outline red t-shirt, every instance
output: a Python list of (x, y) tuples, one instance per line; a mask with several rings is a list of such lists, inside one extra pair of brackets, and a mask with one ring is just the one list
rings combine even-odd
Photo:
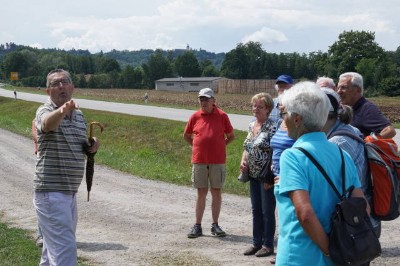
[(184, 131), (185, 134), (193, 134), (192, 159), (192, 163), (213, 164), (224, 164), (226, 161), (226, 145), (225, 134), (229, 134), (234, 131), (227, 114), (214, 105), (212, 113), (207, 113), (200, 110), (191, 115)]

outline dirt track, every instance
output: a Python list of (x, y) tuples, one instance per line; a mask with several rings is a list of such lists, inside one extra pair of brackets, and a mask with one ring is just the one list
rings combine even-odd
[[(251, 215), (250, 202), (248, 198), (224, 194), (220, 223), (229, 235), (224, 238), (216, 238), (209, 235), (210, 218), (209, 201), (203, 221), (203, 230), (206, 236), (196, 239), (189, 239), (185, 236), (193, 222), (195, 193), (194, 189), (143, 179), (96, 165), (94, 181), (90, 202), (86, 202), (85, 184), (83, 183), (78, 194), (79, 208), (79, 219), (77, 235), (79, 255), (89, 259), (93, 265), (241, 265), (262, 265), (269, 264), (268, 258), (245, 257), (241, 254), (251, 243)], [(16, 226), (34, 231), (36, 227), (36, 219), (32, 203), (32, 182), (34, 159), (31, 140), (0, 129), (0, 159), (1, 163), (0, 174), (0, 211), (4, 213), (6, 220)], [(371, 265), (400, 265), (400, 218), (392, 222), (383, 223), (382, 241), (383, 255), (374, 261)]]

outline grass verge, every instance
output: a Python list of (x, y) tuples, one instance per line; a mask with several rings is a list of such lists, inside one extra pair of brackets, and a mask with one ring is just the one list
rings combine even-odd
[[(6, 223), (0, 222), (0, 265), (5, 266), (27, 266), (38, 265), (40, 260), (41, 254), (41, 248), (36, 247), (33, 239), (32, 238), (32, 232), (18, 228), (14, 228), (10, 226)], [(78, 258), (78, 266), (86, 266), (90, 265), (86, 259), (82, 258)], [(0, 221), (4, 220), (3, 214), (0, 212)]]
[[(25, 266), (38, 265), (40, 260), (41, 249), (35, 246), (34, 242), (31, 238), (31, 235), (29, 231), (10, 227), (4, 223), (0, 223), (0, 259), (1, 265), (16, 265)], [(4, 220), (3, 215), (0, 215), (0, 220)]]

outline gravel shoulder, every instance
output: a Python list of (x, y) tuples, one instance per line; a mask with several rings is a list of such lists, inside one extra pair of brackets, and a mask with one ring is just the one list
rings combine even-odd
[[(84, 180), (78, 193), (79, 217), (77, 236), (79, 255), (86, 258), (94, 265), (262, 265), (269, 264), (269, 259), (243, 256), (242, 252), (251, 244), (251, 213), (250, 200), (246, 197), (224, 194), (220, 222), (228, 234), (224, 239), (211, 236), (209, 229), (211, 224), (210, 205), (208, 200), (203, 222), (203, 232), (205, 236), (195, 239), (188, 239), (186, 235), (194, 220), (194, 204), (196, 191), (189, 187), (177, 186), (161, 182), (147, 180), (139, 177), (126, 174), (100, 165), (96, 165), (90, 202), (86, 202), (86, 186)], [(32, 181), (34, 166), (33, 144), (31, 140), (0, 128), (0, 210), (4, 215), (4, 219), (13, 226), (32, 230), (32, 237), (36, 228), (36, 218), (32, 203)], [(383, 251), (382, 257), (375, 260), (371, 265), (400, 265), (400, 218), (394, 221), (383, 223), (381, 242)]]

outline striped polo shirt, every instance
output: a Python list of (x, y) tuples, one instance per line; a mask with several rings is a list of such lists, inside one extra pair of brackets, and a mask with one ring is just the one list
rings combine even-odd
[(38, 141), (38, 155), (36, 161), (36, 166), (34, 178), (34, 190), (40, 192), (61, 192), (70, 193), (77, 192), (83, 177), (85, 166), (85, 156), (83, 146), (86, 141), (86, 124), (81, 110), (73, 110), (71, 118), (65, 117), (60, 125), (56, 130), (45, 133), (42, 130), (42, 123), (45, 116), (58, 108), (53, 102), (49, 99), (45, 104), (39, 107), (36, 113), (36, 122)]

